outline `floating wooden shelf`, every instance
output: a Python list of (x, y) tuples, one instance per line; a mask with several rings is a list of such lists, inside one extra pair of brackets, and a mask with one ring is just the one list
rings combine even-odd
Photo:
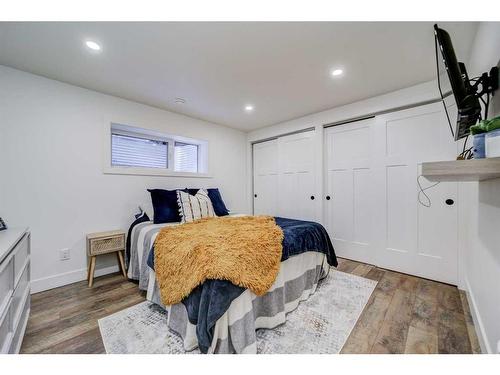
[(458, 160), (452, 161), (432, 162), (422, 163), (422, 175), (431, 181), (481, 181), (491, 179), (500, 178), (500, 158), (486, 158), (484, 159)]

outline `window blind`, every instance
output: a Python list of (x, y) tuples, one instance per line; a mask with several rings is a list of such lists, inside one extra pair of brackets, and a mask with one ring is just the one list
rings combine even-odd
[(174, 149), (174, 170), (181, 172), (189, 172), (198, 173), (198, 152), (199, 146), (194, 144), (190, 144), (179, 142), (175, 142)]
[(151, 168), (162, 168), (166, 169), (168, 166), (168, 144), (166, 141), (162, 141), (118, 134), (112, 134), (112, 166), (144, 167)]

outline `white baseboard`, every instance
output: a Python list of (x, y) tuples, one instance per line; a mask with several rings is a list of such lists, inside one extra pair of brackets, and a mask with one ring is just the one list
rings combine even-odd
[(474, 324), (476, 332), (478, 338), (482, 353), (486, 353), (491, 354), (495, 353), (490, 346), (484, 325), (481, 318), (475, 298), (469, 283), (467, 279), (465, 279), (465, 292), (470, 309)]
[[(31, 292), (32, 294), (62, 286), (88, 279), (87, 278), (87, 268), (77, 270), (50, 276), (34, 280), (31, 281)], [(115, 265), (98, 269), (95, 270), (95, 277), (101, 276), (119, 271), (119, 267)]]

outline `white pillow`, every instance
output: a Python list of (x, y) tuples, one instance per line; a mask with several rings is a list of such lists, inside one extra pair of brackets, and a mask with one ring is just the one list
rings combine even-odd
[(178, 190), (177, 193), (177, 199), (179, 208), (179, 212), (182, 222), (192, 222), (192, 221), (207, 217), (212, 217), (216, 216), (213, 207), (212, 203), (207, 193), (204, 189), (200, 189), (194, 196), (186, 192)]

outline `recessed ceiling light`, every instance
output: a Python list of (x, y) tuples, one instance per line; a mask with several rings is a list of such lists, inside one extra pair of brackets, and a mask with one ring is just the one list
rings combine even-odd
[(336, 69), (331, 72), (332, 76), (339, 76), (343, 74), (343, 70), (341, 69)]
[(90, 49), (94, 51), (99, 51), (101, 50), (101, 46), (97, 43), (94, 41), (89, 40), (85, 42), (85, 45)]
[(254, 110), (254, 106), (252, 105), (246, 105), (244, 109), (246, 110), (244, 111), (250, 112)]
[(178, 97), (176, 98), (175, 99), (175, 103), (178, 104), (185, 104), (186, 102), (186, 100), (182, 98)]

